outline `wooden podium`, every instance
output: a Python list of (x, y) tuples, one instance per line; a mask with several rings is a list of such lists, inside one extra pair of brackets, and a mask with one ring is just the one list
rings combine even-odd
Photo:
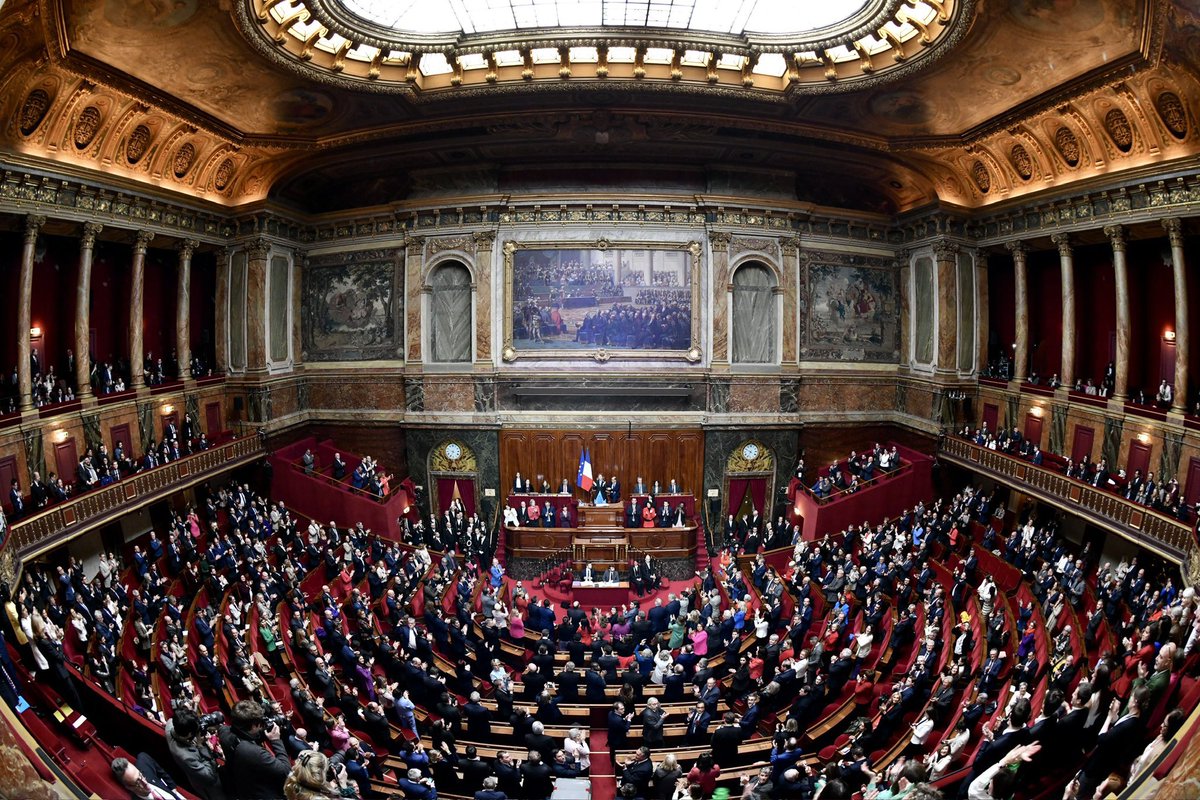
[(623, 504), (613, 504), (599, 505), (580, 503), (578, 507), (578, 528), (623, 528)]
[(604, 533), (581, 531), (576, 534), (573, 544), (573, 560), (585, 564), (589, 562), (593, 563), (623, 565), (627, 561), (628, 551), (628, 539), (623, 535), (610, 531)]

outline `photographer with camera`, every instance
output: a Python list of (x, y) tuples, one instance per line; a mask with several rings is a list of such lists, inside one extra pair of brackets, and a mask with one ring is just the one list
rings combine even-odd
[(219, 739), (225, 755), (233, 797), (239, 800), (284, 800), (283, 785), (292, 768), (281, 738), (281, 729), (278, 719), (265, 717), (262, 705), (253, 701), (243, 700), (234, 705), (232, 712), (232, 724), (220, 728)]
[(223, 716), (219, 712), (198, 716), (193, 710), (182, 708), (166, 723), (165, 732), (170, 752), (175, 762), (185, 774), (190, 788), (203, 800), (226, 800), (227, 796), (223, 790), (215, 754), (207, 741), (208, 734), (217, 729), (223, 721)]

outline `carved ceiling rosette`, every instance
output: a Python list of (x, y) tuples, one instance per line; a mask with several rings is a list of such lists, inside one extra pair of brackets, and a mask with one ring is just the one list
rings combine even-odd
[(99, 131), (101, 120), (101, 112), (94, 106), (89, 106), (82, 110), (76, 120), (73, 135), (74, 145), (79, 149), (85, 149), (94, 141)]
[(45, 90), (39, 88), (30, 92), (22, 106), (18, 119), (18, 125), (20, 132), (23, 136), (29, 136), (37, 129), (45, 118), (51, 105), (51, 98)]
[(1060, 155), (1068, 166), (1075, 167), (1079, 165), (1081, 157), (1080, 143), (1072, 130), (1064, 125), (1056, 130), (1054, 137), (1054, 144)]
[(130, 134), (126, 144), (126, 158), (130, 164), (137, 164), (144, 156), (148, 150), (152, 136), (150, 129), (145, 124), (140, 124), (133, 129)]

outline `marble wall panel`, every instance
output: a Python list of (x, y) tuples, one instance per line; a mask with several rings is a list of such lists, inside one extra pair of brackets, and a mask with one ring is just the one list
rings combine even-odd
[(229, 359), (231, 369), (236, 372), (244, 371), (247, 363), (246, 320), (247, 253), (243, 250), (233, 254), (230, 276), (230, 285), (228, 297), (229, 345)]
[(913, 304), (915, 328), (914, 345), (914, 361), (919, 364), (931, 364), (934, 359), (934, 316), (935, 312), (934, 301), (934, 263), (928, 256), (916, 259), (914, 274), (915, 275)]
[(957, 368), (960, 373), (969, 373), (974, 370), (976, 361), (976, 301), (975, 270), (971, 255), (959, 252), (957, 259), (957, 278), (956, 282), (958, 295), (957, 310)]
[(289, 315), (291, 282), (289, 270), (290, 266), (288, 256), (277, 254), (270, 259), (268, 275), (268, 320), (269, 354), (272, 362), (279, 364), (287, 361), (289, 357), (289, 344), (290, 336)]

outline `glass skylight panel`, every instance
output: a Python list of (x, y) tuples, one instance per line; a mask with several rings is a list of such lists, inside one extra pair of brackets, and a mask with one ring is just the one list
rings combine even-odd
[[(351, 13), (374, 24), (400, 32), (424, 34), (466, 34), (537, 28), (576, 27), (653, 27), (723, 33), (738, 35), (748, 31), (775, 34), (799, 34), (828, 27), (851, 17), (863, 9), (870, 0), (685, 0), (337, 0)], [(935, 13), (931, 7), (918, 1), (917, 18), (925, 21), (925, 15)]]
[(786, 70), (786, 61), (783, 55), (778, 53), (765, 53), (759, 56), (758, 61), (753, 70), (755, 74), (767, 75), (778, 78), (783, 76)]
[(557, 49), (553, 48), (540, 48), (532, 50), (532, 56), (534, 63), (541, 64), (558, 63), (560, 59)]
[(461, 66), (466, 70), (486, 68), (487, 64), (483, 55), (479, 53), (467, 53), (462, 55), (458, 56), (458, 60)]
[(610, 47), (608, 53), (608, 59), (609, 63), (630, 63), (634, 62), (636, 56), (636, 52), (635, 48), (629, 47)]
[(427, 76), (451, 73), (453, 71), (444, 54), (440, 53), (426, 53), (421, 56), (420, 61), (420, 69), (421, 73)]
[(648, 48), (645, 55), (644, 59), (645, 63), (668, 64), (673, 60), (674, 54), (672, 50), (665, 48)]
[(523, 58), (519, 51), (515, 50), (498, 51), (494, 55), (496, 62), (499, 67), (516, 66), (523, 64)]
[(569, 57), (572, 63), (597, 63), (599, 58), (597, 48), (593, 47), (572, 47), (569, 52)]

